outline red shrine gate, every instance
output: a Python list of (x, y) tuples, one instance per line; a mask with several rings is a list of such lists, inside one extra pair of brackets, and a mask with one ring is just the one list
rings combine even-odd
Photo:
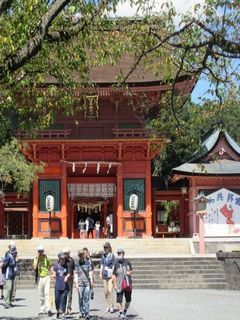
[[(155, 220), (152, 205), (152, 186), (151, 161), (161, 150), (162, 139), (158, 138), (154, 140), (149, 137), (150, 133), (145, 127), (145, 114), (142, 110), (142, 103), (153, 115), (159, 111), (162, 94), (172, 88), (171, 84), (163, 84), (159, 78), (148, 73), (141, 74), (141, 78), (135, 77), (130, 81), (130, 92), (124, 89), (118, 89), (111, 87), (116, 81), (116, 72), (111, 72), (111, 66), (107, 66), (102, 72), (98, 67), (91, 81), (99, 83), (98, 89), (82, 88), (73, 92), (76, 113), (71, 117), (67, 117), (62, 114), (58, 115), (52, 129), (35, 131), (32, 136), (30, 132), (18, 132), (17, 137), (28, 144), (28, 150), (24, 151), (27, 158), (34, 163), (44, 162), (46, 166), (43, 172), (33, 184), (32, 194), (26, 200), (11, 193), (6, 193), (6, 201), (10, 197), (15, 198), (8, 203), (18, 209), (20, 205), (24, 207), (24, 222), (16, 230), (23, 230), (27, 237), (79, 237), (77, 225), (80, 220), (91, 214), (95, 221), (100, 220), (102, 229), (106, 227), (106, 217), (110, 215), (112, 224), (112, 232), (114, 236), (123, 237), (133, 236), (136, 228), (136, 236), (152, 236), (155, 232)], [(182, 76), (174, 88), (179, 90), (179, 94), (189, 94), (194, 82)], [(7, 237), (5, 228), (7, 212), (6, 205), (0, 201), (0, 233), (0, 237)], [(129, 209), (129, 197), (133, 192), (139, 195), (139, 203), (138, 212), (134, 215)], [(48, 194), (54, 195), (55, 203), (54, 212), (50, 214), (46, 211), (45, 199)], [(146, 97), (150, 100), (146, 104)]]
[[(28, 141), (29, 147), (28, 156), (33, 161), (44, 161), (47, 165), (44, 173), (39, 175), (39, 179), (33, 183), (33, 237), (79, 237), (78, 224), (79, 220), (91, 215), (95, 222), (99, 219), (103, 232), (106, 227), (106, 218), (110, 215), (111, 219), (113, 236), (125, 237), (132, 236), (135, 228), (138, 236), (152, 236), (152, 228), (151, 160), (157, 151), (152, 152), (152, 147), (149, 139), (117, 139), (119, 140), (85, 141), (81, 140), (75, 141), (50, 141), (42, 140)], [(139, 193), (140, 203), (138, 212), (134, 215), (129, 209), (129, 198), (132, 192)], [(55, 197), (55, 212), (49, 216), (44, 203), (46, 196), (49, 192)]]

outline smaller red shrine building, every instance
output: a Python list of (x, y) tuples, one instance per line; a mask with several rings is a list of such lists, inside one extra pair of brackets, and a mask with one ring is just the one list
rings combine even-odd
[(199, 220), (195, 213), (196, 209), (194, 199), (202, 191), (209, 200), (206, 211), (208, 212), (204, 218), (205, 226), (205, 237), (240, 237), (240, 147), (229, 135), (226, 131), (218, 129), (213, 132), (202, 144), (201, 149), (193, 155), (189, 161), (172, 170), (174, 182), (180, 179), (187, 179), (189, 186), (188, 194), (189, 198), (189, 206), (186, 215), (186, 221), (187, 231), (190, 236), (198, 232), (199, 228), (198, 224)]

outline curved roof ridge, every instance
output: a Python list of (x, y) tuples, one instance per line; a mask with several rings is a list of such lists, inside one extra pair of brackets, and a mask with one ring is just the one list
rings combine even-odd
[(220, 135), (221, 131), (220, 129), (215, 129), (215, 131), (204, 140), (201, 144), (200, 150), (195, 151), (191, 158), (190, 158), (188, 162), (192, 162), (198, 160), (210, 151), (214, 146), (218, 140)]
[(235, 151), (239, 154), (240, 154), (240, 147), (226, 131), (224, 131), (224, 135), (225, 135), (227, 141), (234, 150)]

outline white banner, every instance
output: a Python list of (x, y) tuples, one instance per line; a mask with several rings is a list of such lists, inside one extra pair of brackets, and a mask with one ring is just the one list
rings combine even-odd
[(240, 236), (240, 195), (229, 190), (224, 188), (222, 188), (207, 196), (210, 201), (207, 205), (207, 214), (204, 218), (205, 226), (205, 236), (212, 236), (216, 237), (221, 236)]

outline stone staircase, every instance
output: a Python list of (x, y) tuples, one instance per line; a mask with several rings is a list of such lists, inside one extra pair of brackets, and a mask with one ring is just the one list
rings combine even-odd
[[(57, 255), (65, 246), (70, 248), (72, 257), (77, 259), (77, 250), (87, 246), (94, 260), (96, 286), (103, 286), (99, 278), (100, 257), (102, 253), (103, 245), (106, 241), (110, 242), (115, 253), (118, 247), (124, 247), (126, 252), (126, 256), (132, 263), (134, 271), (133, 276), (134, 288), (156, 289), (193, 288), (205, 288), (224, 289), (228, 288), (224, 273), (222, 264), (214, 256), (197, 256), (191, 255), (190, 248), (190, 239), (186, 238), (165, 238), (155, 239), (151, 238), (131, 239), (88, 239), (84, 240), (76, 239), (45, 239), (15, 240), (20, 260), (21, 279), (18, 283), (19, 287), (26, 288), (34, 287), (34, 272), (32, 268), (33, 259), (37, 252), (37, 246), (40, 244), (44, 246), (46, 254), (50, 257), (53, 263), (56, 261)], [(0, 240), (0, 256), (3, 256), (6, 251), (9, 244), (9, 240)]]
[[(116, 239), (52, 239), (33, 239), (29, 240), (23, 239), (14, 240), (17, 247), (19, 258), (33, 258), (36, 254), (37, 246), (40, 244), (44, 246), (46, 254), (53, 259), (56, 258), (58, 253), (65, 247), (69, 247), (73, 257), (77, 258), (77, 251), (86, 246), (93, 255), (98, 254), (102, 252), (103, 248), (103, 244), (107, 241), (111, 243), (114, 253), (120, 247), (124, 247), (127, 257), (139, 257), (150, 256), (148, 257), (179, 255), (189, 255), (190, 253), (189, 238), (160, 238), (162, 239), (147, 238), (133, 239), (120, 238)], [(3, 256), (7, 249), (9, 244), (9, 240), (0, 240), (0, 256)]]
[[(134, 270), (133, 277), (134, 288), (139, 289), (227, 289), (228, 287), (225, 277), (222, 264), (216, 258), (192, 257), (185, 257), (151, 258), (131, 258), (131, 262)], [(21, 274), (20, 281), (18, 281), (18, 287), (23, 288), (31, 288), (35, 286), (34, 281), (34, 272), (32, 268), (32, 259), (22, 259), (20, 266)], [(99, 258), (94, 258), (93, 260), (95, 267), (95, 281), (96, 287), (103, 286), (99, 277)]]
[(133, 278), (135, 288), (148, 289), (227, 289), (227, 283), (222, 265), (216, 258), (190, 257), (181, 257), (179, 258), (173, 257), (168, 258), (138, 259), (133, 260), (134, 275)]

